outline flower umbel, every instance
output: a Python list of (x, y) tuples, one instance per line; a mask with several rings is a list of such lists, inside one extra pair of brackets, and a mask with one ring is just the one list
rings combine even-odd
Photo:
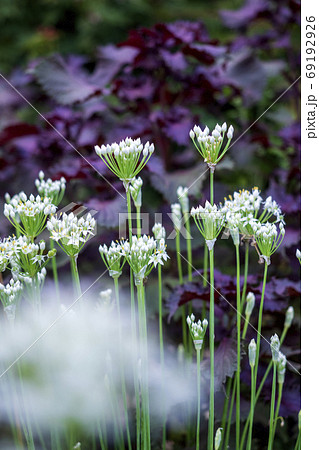
[(109, 271), (109, 275), (114, 278), (118, 278), (122, 273), (122, 269), (125, 263), (125, 259), (123, 259), (122, 248), (120, 244), (112, 241), (110, 246), (108, 248), (105, 244), (99, 246), (99, 251), (102, 259), (105, 265)]
[(104, 162), (107, 166), (117, 177), (123, 181), (126, 188), (135, 176), (136, 177), (146, 164), (150, 158), (154, 151), (154, 145), (147, 142), (144, 146), (139, 138), (135, 140), (127, 137), (125, 140), (120, 141), (120, 143), (115, 143), (100, 146), (95, 145), (95, 150), (97, 154)]
[(48, 196), (41, 199), (40, 195), (35, 197), (31, 194), (29, 199), (23, 191), (10, 199), (4, 206), (4, 214), (12, 224), (21, 234), (26, 235), (32, 239), (36, 237), (44, 230), (47, 217), (55, 213), (56, 211), (56, 207)]
[(72, 213), (68, 214), (64, 213), (59, 218), (54, 216), (47, 222), (47, 227), (51, 234), (50, 238), (57, 242), (62, 249), (68, 256), (73, 257), (77, 256), (85, 244), (94, 233), (94, 231), (96, 222), (89, 212), (85, 217), (79, 218)]
[(191, 209), (191, 214), (194, 219), (197, 226), (200, 232), (206, 241), (209, 251), (213, 249), (215, 242), (219, 235), (225, 224), (225, 216), (221, 209), (219, 209), (216, 205), (212, 205), (206, 200), (205, 207), (199, 206)]
[(44, 172), (40, 171), (38, 176), (39, 178), (35, 180), (35, 186), (37, 187), (38, 193), (43, 197), (49, 197), (54, 205), (58, 206), (62, 199), (65, 191), (66, 185), (66, 181), (64, 177), (62, 177), (58, 180), (52, 181), (51, 177), (44, 181)]
[(206, 331), (208, 324), (207, 318), (202, 321), (202, 323), (199, 319), (196, 323), (194, 314), (190, 314), (192, 315), (187, 317), (186, 321), (188, 325), (191, 336), (196, 350), (201, 350)]
[(268, 265), (270, 264), (270, 256), (278, 249), (282, 242), (285, 234), (285, 230), (282, 222), (279, 223), (279, 231), (276, 225), (268, 222), (264, 224), (258, 222), (253, 225), (253, 229), (256, 242), (259, 250), (261, 254), (260, 257), (265, 260)]
[[(189, 133), (192, 140), (196, 148), (204, 159), (210, 169), (214, 171), (216, 164), (220, 161), (227, 151), (233, 136), (234, 129), (231, 124), (228, 129), (226, 122), (221, 127), (218, 123), (210, 135), (210, 129), (206, 126), (203, 131), (199, 126), (195, 125), (193, 129)], [(227, 138), (226, 144), (222, 150), (225, 134)]]

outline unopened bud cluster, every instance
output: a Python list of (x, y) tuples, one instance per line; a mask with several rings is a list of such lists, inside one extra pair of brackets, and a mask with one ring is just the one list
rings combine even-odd
[[(211, 133), (207, 125), (203, 130), (198, 126), (196, 124), (189, 134), (196, 148), (199, 152), (210, 169), (213, 170), (218, 162), (220, 161), (228, 149), (228, 148), (233, 137), (234, 128), (231, 124), (228, 129), (227, 123), (223, 123), (221, 127), (218, 123), (214, 129)], [(226, 144), (222, 150), (225, 134), (227, 138)]]
[(207, 319), (202, 320), (204, 321), (198, 320), (196, 323), (194, 314), (190, 314), (192, 315), (187, 317), (186, 321), (188, 325), (191, 336), (196, 350), (201, 350), (206, 331), (208, 324), (208, 323)]
[(148, 161), (154, 151), (154, 145), (147, 142), (144, 146), (141, 142), (140, 138), (136, 139), (128, 138), (117, 143), (107, 144), (100, 147), (96, 145), (95, 148), (96, 153), (116, 176), (124, 182), (126, 188), (128, 187), (128, 183), (141, 171)]
[(225, 224), (225, 215), (222, 210), (215, 205), (211, 205), (207, 200), (204, 207), (200, 206), (191, 209), (191, 215), (194, 219), (198, 229), (206, 241), (207, 246), (210, 251), (213, 249), (215, 242)]
[(118, 278), (121, 275), (123, 266), (125, 262), (123, 258), (122, 249), (121, 245), (112, 241), (109, 247), (105, 244), (99, 246), (99, 251), (102, 259), (104, 263), (109, 271), (109, 275), (114, 278)]
[(129, 189), (130, 189), (131, 196), (133, 200), (134, 204), (136, 208), (140, 208), (142, 204), (142, 190), (143, 182), (141, 178), (139, 176), (138, 178), (134, 178), (131, 182)]
[(52, 181), (51, 177), (44, 181), (44, 172), (40, 171), (38, 176), (39, 178), (35, 180), (35, 185), (37, 188), (38, 192), (42, 197), (46, 197), (50, 198), (53, 204), (57, 206), (61, 201), (63, 197), (65, 191), (66, 185), (66, 181), (64, 177), (62, 177), (58, 180)]

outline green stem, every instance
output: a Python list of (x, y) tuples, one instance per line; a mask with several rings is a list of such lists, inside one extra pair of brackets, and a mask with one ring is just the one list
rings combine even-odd
[(140, 211), (141, 209), (138, 205), (136, 208), (137, 219), (136, 217), (137, 231), (137, 236), (140, 237), (141, 237), (141, 218), (140, 213), (141, 215)]
[(214, 202), (214, 171), (212, 170), (210, 170), (210, 202), (212, 206)]
[(177, 229), (176, 231), (176, 254), (178, 273), (179, 279), (179, 283), (182, 284), (183, 282), (182, 264), (181, 260), (180, 247), (180, 233)]
[(277, 423), (279, 412), (280, 407), (281, 403), (283, 386), (283, 383), (278, 383), (278, 394), (276, 408), (274, 420), (273, 432), (272, 437), (272, 446), (274, 441), (276, 431)]
[(299, 431), (296, 443), (294, 449), (295, 450), (300, 450), (301, 448), (301, 430), (299, 430)]
[(236, 380), (235, 377), (232, 381), (232, 395), (231, 400), (228, 417), (226, 433), (225, 439), (224, 448), (226, 450), (228, 449), (228, 445), (230, 434), (231, 422), (233, 413), (233, 409), (235, 398), (235, 397), (237, 386)]
[(236, 307), (237, 311), (237, 366), (236, 379), (237, 385), (236, 406), (236, 448), (239, 448), (240, 442), (240, 370), (241, 348), (241, 315), (240, 311), (241, 309), (240, 286), (240, 264), (239, 245), (236, 245), (236, 263), (237, 281), (237, 285), (236, 289), (237, 293), (237, 303)]
[(254, 366), (251, 366), (251, 400), (250, 419), (250, 423), (248, 441), (247, 446), (247, 450), (251, 450), (252, 435), (253, 425), (254, 410), (255, 398), (254, 399), (255, 395), (254, 376)]
[[(140, 396), (140, 392), (138, 378), (136, 371), (133, 371), (135, 397), (136, 405), (136, 450), (140, 450), (141, 440), (140, 442), (141, 432), (141, 417)], [(132, 337), (134, 349), (134, 354), (137, 354), (137, 347), (136, 349), (137, 341), (136, 316), (135, 308), (134, 289), (133, 273), (130, 267), (130, 279), (131, 301), (131, 323)]]
[[(229, 402), (231, 389), (232, 385), (232, 378), (229, 377), (227, 380), (226, 393), (223, 410), (221, 425), (222, 430), (225, 430), (227, 415)], [(222, 448), (224, 437), (225, 433), (222, 433), (222, 439), (220, 447)]]
[(204, 254), (203, 271), (203, 287), (206, 287), (207, 285), (207, 281), (208, 263), (208, 248), (206, 244), (204, 247)]
[(73, 285), (75, 294), (78, 299), (81, 295), (82, 294), (81, 289), (79, 275), (77, 265), (77, 254), (76, 256), (70, 257), (70, 261), (72, 276)]
[[(125, 379), (124, 373), (123, 360), (120, 354), (119, 361), (120, 371), (121, 383), (123, 403), (125, 420), (127, 439), (128, 446), (129, 450), (132, 449), (128, 417), (127, 398)], [(114, 278), (114, 284), (115, 294), (117, 309), (118, 318), (119, 340), (119, 348), (122, 348), (122, 344), (121, 321), (120, 303), (119, 294), (119, 287), (118, 278)]]
[(127, 205), (128, 215), (129, 233), (129, 242), (132, 243), (132, 225), (131, 208), (131, 196), (130, 194), (129, 183), (126, 187)]
[(249, 318), (251, 318), (246, 315), (245, 321), (244, 322), (244, 326), (242, 336), (243, 341), (246, 338), (247, 328), (248, 330)]
[(196, 350), (197, 358), (197, 422), (196, 441), (196, 450), (199, 450), (200, 446), (200, 396), (200, 364), (201, 354), (200, 350)]
[[(57, 267), (56, 256), (53, 256), (51, 260), (52, 262), (52, 267), (53, 275), (55, 286), (57, 298), (57, 301), (60, 302), (60, 296), (59, 287), (58, 274)], [(53, 250), (55, 249), (54, 243), (53, 239), (50, 239), (50, 249)]]
[(270, 412), (269, 431), (268, 450), (272, 450), (272, 444), (273, 430), (274, 412), (275, 404), (276, 384), (276, 364), (274, 364), (273, 369), (273, 373), (272, 390), (271, 401)]
[(185, 224), (185, 226), (187, 233), (186, 243), (187, 247), (188, 271), (188, 281), (192, 281), (192, 253), (191, 238), (190, 223), (190, 219), (189, 221), (190, 216), (188, 212), (188, 218)]
[(209, 333), (210, 355), (210, 392), (209, 415), (208, 443), (208, 450), (213, 450), (214, 434), (214, 339), (215, 341), (214, 333), (214, 250), (209, 250), (210, 268), (210, 301), (209, 324)]
[[(263, 387), (273, 366), (273, 362), (272, 359), (271, 359), (266, 370), (264, 375), (261, 381), (255, 397), (255, 401), (254, 408), (256, 404), (261, 393)], [(240, 450), (243, 450), (245, 440), (250, 420), (250, 412), (249, 415), (246, 421), (244, 429), (242, 435), (241, 439)], [(284, 327), (281, 337), (280, 342), (281, 346), (286, 336), (288, 329), (287, 327)], [(256, 386), (255, 384), (255, 388), (256, 390)]]
[(264, 273), (262, 291), (260, 304), (259, 311), (258, 323), (257, 336), (256, 356), (255, 375), (255, 382), (254, 384), (256, 388), (257, 386), (257, 378), (259, 361), (260, 347), (261, 332), (262, 324), (263, 307), (264, 301), (266, 284), (267, 278), (267, 274), (268, 266), (266, 262), (264, 264)]
[(162, 392), (163, 398), (162, 396), (163, 406), (163, 418), (162, 441), (162, 449), (165, 450), (166, 448), (166, 412), (165, 391), (163, 382), (164, 380), (164, 353), (163, 330), (163, 323), (162, 300), (162, 269), (160, 264), (158, 264), (158, 284), (159, 318), (159, 329), (160, 351), (161, 370), (162, 374)]
[(241, 301), (241, 312), (243, 311), (243, 307), (245, 302), (246, 296), (247, 286), (247, 282), (249, 263), (249, 241), (245, 240), (245, 253), (244, 272), (244, 280), (242, 292)]
[(142, 446), (143, 450), (151, 450), (150, 437), (150, 428), (149, 405), (148, 380), (148, 361), (147, 338), (147, 324), (146, 320), (145, 297), (145, 293), (143, 284), (139, 284), (137, 287), (138, 296), (139, 314), (140, 343), (141, 346), (140, 349), (142, 364), (141, 377), (142, 375), (142, 433), (143, 439)]
[[(134, 387), (136, 403), (136, 450), (140, 449), (141, 414), (140, 405), (140, 397), (139, 386), (137, 374), (134, 370)], [(130, 267), (130, 283), (131, 305), (131, 325), (133, 342), (135, 347), (137, 341), (136, 318), (135, 309), (134, 286), (134, 281), (133, 272)], [(132, 242), (132, 228), (131, 205), (131, 197), (129, 187), (129, 183), (126, 187), (124, 184), (126, 190), (127, 208), (128, 213), (129, 235), (129, 239), (130, 245)], [(138, 225), (138, 231), (141, 229)]]

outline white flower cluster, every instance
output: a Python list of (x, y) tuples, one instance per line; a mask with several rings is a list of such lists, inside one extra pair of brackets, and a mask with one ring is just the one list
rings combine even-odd
[[(125, 183), (129, 183), (142, 169), (148, 161), (154, 151), (154, 145), (147, 142), (144, 146), (139, 138), (135, 140), (127, 137), (127, 138), (119, 143), (115, 143), (99, 146), (95, 145), (95, 150), (97, 154), (105, 163), (113, 173)], [(142, 156), (140, 161), (141, 154)]]
[(12, 278), (8, 284), (4, 285), (0, 282), (0, 298), (3, 305), (4, 311), (9, 321), (13, 322), (15, 318), (16, 307), (21, 297), (23, 287), (22, 283), (18, 280)]
[(158, 241), (162, 239), (164, 239), (165, 241), (166, 235), (166, 231), (164, 227), (163, 227), (161, 223), (155, 223), (152, 229), (152, 231), (156, 240)]
[(208, 323), (207, 319), (205, 319), (201, 322), (199, 319), (196, 323), (194, 314), (190, 314), (192, 315), (187, 317), (186, 321), (188, 325), (190, 333), (196, 350), (201, 350)]
[(0, 239), (0, 272), (4, 272), (6, 269), (9, 263), (12, 256), (16, 252), (17, 248), (16, 243), (16, 238), (11, 236), (3, 239)]
[(54, 216), (47, 222), (47, 227), (51, 234), (50, 238), (58, 243), (68, 256), (73, 257), (77, 256), (85, 244), (94, 233), (96, 222), (89, 212), (85, 217), (79, 218), (72, 213), (68, 214), (64, 213), (59, 218)]
[[(224, 123), (221, 127), (218, 123), (210, 135), (210, 129), (206, 126), (203, 131), (199, 126), (195, 125), (189, 134), (195, 146), (204, 159), (210, 169), (213, 170), (216, 165), (222, 158), (228, 149), (231, 140), (233, 136), (234, 129), (232, 125), (228, 128), (226, 123)], [(226, 133), (226, 135), (228, 140), (224, 148), (220, 154), (224, 139)], [(195, 136), (197, 140), (197, 144), (195, 140)]]
[(183, 214), (189, 213), (189, 203), (188, 192), (188, 188), (180, 186), (179, 186), (177, 190), (177, 195), (179, 202), (180, 202)]
[(22, 283), (19, 280), (11, 278), (11, 279), (9, 283), (5, 285), (1, 283), (0, 284), (0, 297), (4, 307), (6, 307), (12, 304), (15, 304), (17, 299), (20, 295), (22, 291), (23, 287)]
[(261, 252), (261, 256), (267, 264), (270, 264), (270, 256), (278, 249), (282, 242), (285, 234), (285, 230), (282, 222), (279, 223), (279, 232), (276, 225), (268, 222), (264, 224), (259, 223), (261, 222), (255, 222), (252, 227), (255, 239), (260, 252)]
[(141, 178), (139, 176), (138, 178), (134, 178), (131, 182), (130, 186), (130, 190), (131, 196), (133, 200), (134, 204), (136, 208), (140, 208), (142, 204), (142, 190), (143, 182)]
[(66, 185), (66, 181), (64, 177), (62, 177), (58, 180), (52, 181), (51, 177), (44, 181), (44, 172), (40, 171), (38, 176), (39, 178), (35, 180), (35, 185), (37, 188), (38, 192), (42, 197), (46, 197), (50, 198), (53, 204), (57, 206), (61, 201), (63, 197), (65, 191)]
[(118, 278), (121, 274), (122, 270), (125, 260), (122, 260), (122, 248), (120, 244), (112, 241), (110, 246), (108, 248), (105, 244), (99, 246), (99, 251), (102, 259), (109, 271), (109, 275), (114, 278)]
[(135, 284), (138, 285), (142, 284), (144, 279), (148, 276), (154, 266), (155, 268), (157, 264), (163, 265), (168, 258), (168, 256), (166, 252), (164, 239), (161, 239), (158, 246), (155, 238), (144, 235), (138, 238), (134, 234), (131, 245), (128, 241), (121, 242), (122, 254), (126, 259), (133, 271), (135, 279)]
[(175, 230), (178, 231), (180, 231), (182, 227), (182, 211), (181, 206), (179, 203), (175, 203), (171, 205), (171, 218), (173, 222)]
[(191, 209), (191, 214), (194, 219), (197, 226), (200, 232), (203, 236), (210, 251), (213, 249), (216, 240), (221, 231), (225, 224), (225, 215), (222, 209), (217, 207), (217, 205), (212, 205), (207, 200), (204, 207), (200, 206)]
[(52, 202), (50, 198), (46, 197), (42, 198), (38, 194), (35, 198), (32, 193), (28, 199), (27, 195), (23, 192), (21, 192), (11, 198), (8, 195), (6, 198), (8, 203), (5, 204), (4, 209), (4, 214), (9, 220), (21, 233), (33, 238), (39, 235), (45, 227), (46, 217), (56, 212), (56, 207)]
[(0, 244), (0, 261), (6, 266), (3, 266), (4, 270), (9, 264), (16, 278), (21, 274), (21, 279), (25, 280), (25, 278), (32, 279), (47, 263), (50, 258), (54, 256), (56, 252), (55, 250), (51, 250), (46, 254), (44, 254), (45, 246), (45, 242), (41, 241), (37, 244), (33, 243), (27, 236), (21, 236), (18, 238), (13, 237), (5, 238)]
[(280, 207), (276, 201), (271, 199), (273, 198), (270, 196), (265, 200), (264, 205), (264, 212), (265, 210), (268, 214), (268, 217), (264, 220), (268, 220), (268, 219), (270, 215), (274, 215), (276, 217), (277, 221), (277, 222), (282, 221), (282, 212)]

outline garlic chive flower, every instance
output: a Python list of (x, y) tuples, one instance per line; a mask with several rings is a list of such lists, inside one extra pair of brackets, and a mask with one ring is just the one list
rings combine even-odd
[(150, 261), (153, 262), (155, 269), (157, 265), (157, 264), (164, 265), (164, 261), (165, 263), (169, 257), (166, 251), (166, 248), (165, 239), (163, 238), (155, 240), (157, 245), (156, 244), (157, 249), (156, 253), (151, 256)]
[(222, 438), (222, 430), (223, 430), (222, 428), (218, 428), (215, 435), (215, 450), (219, 450), (220, 448), (220, 446)]
[(184, 214), (188, 214), (189, 212), (189, 203), (188, 192), (188, 188), (180, 186), (179, 186), (177, 190), (177, 196), (181, 206), (182, 212)]
[(144, 235), (139, 238), (134, 235), (132, 238), (132, 242), (130, 245), (129, 241), (123, 241), (120, 243), (123, 255), (131, 267), (134, 274), (135, 285), (137, 286), (142, 284), (151, 271), (158, 263), (162, 264), (168, 257), (164, 249), (160, 252), (157, 248), (156, 240), (152, 237)]
[(289, 306), (286, 312), (285, 318), (284, 327), (288, 329), (291, 325), (294, 317), (294, 308), (291, 306)]
[(66, 181), (64, 177), (62, 177), (58, 180), (52, 181), (51, 177), (44, 181), (44, 172), (40, 170), (38, 177), (35, 181), (35, 185), (37, 189), (39, 194), (43, 197), (47, 197), (51, 199), (52, 203), (57, 206), (58, 206), (62, 199), (63, 198), (66, 186)]
[(255, 366), (256, 358), (256, 343), (254, 339), (252, 339), (249, 344), (248, 348), (249, 362), (250, 366), (253, 367)]
[(155, 223), (152, 229), (152, 231), (156, 240), (165, 239), (166, 237), (166, 231), (164, 227), (163, 227), (161, 223)]
[(10, 258), (10, 265), (13, 273), (22, 280), (28, 279), (32, 279), (46, 266), (49, 261), (56, 253), (55, 249), (51, 250), (47, 253), (45, 253), (45, 243), (43, 240), (36, 244), (33, 242), (26, 236), (21, 236), (14, 241), (15, 250)]
[(225, 224), (225, 214), (216, 205), (212, 205), (206, 200), (205, 207), (199, 206), (191, 209), (191, 215), (194, 219), (198, 229), (204, 238), (210, 252), (213, 248), (216, 240)]
[[(234, 129), (232, 125), (228, 128), (226, 122), (221, 126), (217, 124), (211, 134), (207, 125), (203, 131), (199, 126), (195, 125), (189, 134), (196, 148), (201, 155), (208, 166), (214, 172), (216, 164), (220, 161), (227, 151), (233, 136)], [(227, 138), (227, 142), (222, 150), (225, 134)]]
[[(224, 200), (223, 210), (228, 217), (236, 218), (238, 222), (239, 231), (245, 238), (251, 238), (254, 234), (253, 228), (258, 222), (262, 224), (268, 221), (272, 221), (274, 223), (283, 222), (283, 217), (279, 205), (269, 197), (264, 202), (260, 194), (258, 187), (254, 187), (251, 192), (247, 190), (240, 190)], [(261, 211), (261, 207), (263, 203), (264, 205)]]
[(134, 204), (136, 208), (140, 208), (142, 205), (142, 190), (143, 182), (141, 178), (139, 176), (138, 178), (134, 178), (131, 182), (130, 187), (129, 186), (130, 190), (131, 196), (133, 200)]
[(150, 158), (154, 151), (154, 145), (147, 142), (144, 146), (141, 142), (140, 138), (134, 140), (128, 137), (119, 143), (114, 143), (100, 146), (95, 145), (95, 150), (97, 154), (107, 166), (119, 179), (123, 181), (125, 188), (127, 188), (132, 179), (138, 175)]
[(246, 297), (246, 303), (245, 314), (248, 321), (252, 313), (253, 309), (255, 305), (255, 295), (251, 292), (249, 292)]
[(208, 324), (208, 323), (207, 319), (202, 320), (204, 321), (199, 320), (195, 323), (195, 315), (191, 314), (192, 315), (187, 317), (186, 321), (188, 325), (191, 336), (196, 350), (201, 350), (206, 331)]
[(102, 259), (105, 265), (109, 271), (109, 275), (113, 278), (118, 278), (122, 273), (122, 269), (125, 263), (125, 259), (123, 257), (121, 245), (112, 241), (110, 246), (108, 248), (105, 244), (99, 246), (99, 251)]
[(175, 230), (178, 231), (180, 231), (182, 227), (182, 211), (181, 206), (179, 203), (175, 203), (171, 205), (171, 218), (173, 222)]
[(276, 334), (271, 337), (270, 342), (271, 349), (272, 355), (272, 360), (276, 363), (278, 362), (279, 356), (280, 342), (279, 338), (277, 334)]
[(32, 239), (36, 237), (44, 230), (47, 217), (55, 213), (56, 211), (56, 207), (48, 197), (41, 198), (40, 195), (35, 197), (31, 194), (29, 199), (23, 191), (10, 199), (9, 203), (4, 205), (4, 214), (12, 224), (21, 234), (26, 235)]
[(89, 212), (85, 217), (79, 218), (72, 213), (68, 214), (64, 213), (58, 217), (54, 216), (47, 222), (47, 227), (51, 234), (50, 238), (57, 242), (62, 249), (68, 256), (73, 257), (77, 256), (85, 244), (94, 233), (94, 231), (96, 222)]
[(282, 242), (285, 234), (285, 230), (282, 222), (279, 223), (279, 230), (276, 225), (268, 222), (264, 224), (258, 222), (253, 225), (254, 236), (259, 250), (261, 254), (260, 257), (265, 260), (268, 265), (270, 264), (270, 256), (278, 249)]
[(296, 251), (296, 257), (299, 261), (300, 265), (301, 263), (301, 252), (298, 248)]
[(15, 236), (10, 236), (0, 240), (0, 272), (4, 272), (6, 269), (9, 263), (12, 256), (14, 255), (18, 248), (16, 243), (16, 239)]
[(0, 299), (3, 305), (4, 311), (9, 321), (14, 321), (15, 317), (16, 308), (22, 294), (23, 287), (22, 283), (18, 280), (12, 278), (8, 284), (4, 285), (0, 282)]
[(277, 365), (278, 383), (281, 384), (285, 383), (284, 382), (286, 369), (286, 356), (281, 352), (279, 352), (279, 355)]

